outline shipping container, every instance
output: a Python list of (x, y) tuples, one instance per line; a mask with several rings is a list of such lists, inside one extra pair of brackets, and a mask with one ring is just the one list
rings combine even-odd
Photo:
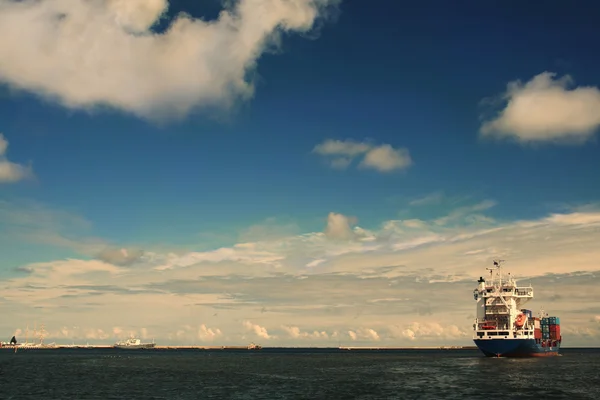
[(525, 309), (523, 309), (520, 311), (526, 315), (528, 319), (532, 319), (533, 318), (533, 314), (531, 310)]
[(535, 329), (534, 332), (534, 338), (537, 339), (541, 339), (542, 337), (542, 331), (539, 329)]

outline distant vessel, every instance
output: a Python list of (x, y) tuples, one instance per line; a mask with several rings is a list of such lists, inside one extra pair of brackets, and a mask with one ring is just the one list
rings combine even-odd
[(130, 338), (125, 341), (121, 341), (116, 343), (113, 347), (119, 349), (150, 349), (155, 347), (155, 343), (154, 342), (150, 343), (142, 343), (140, 339), (136, 338)]
[(252, 343), (250, 343), (247, 347), (248, 350), (258, 350), (262, 349), (262, 346)]
[(560, 332), (560, 321), (558, 317), (550, 317), (545, 312), (541, 311), (538, 318), (533, 316), (531, 311), (521, 307), (534, 297), (532, 286), (518, 286), (515, 280), (509, 274), (503, 279), (501, 267), (502, 260), (496, 260), (493, 268), (487, 268), (490, 274), (489, 283), (482, 276), (478, 281), (478, 286), (474, 291), (474, 298), (477, 302), (477, 316), (475, 322), (473, 339), (477, 347), (488, 357), (521, 357), (554, 356), (559, 354), (562, 338)]
[[(52, 349), (56, 348), (56, 343), (44, 343), (44, 338), (46, 333), (44, 324), (42, 324), (39, 331), (39, 343), (29, 342), (29, 327), (27, 326), (25, 333), (25, 343), (18, 343), (15, 335), (14, 334), (9, 342), (1, 342), (0, 347), (20, 348), (25, 349)], [(38, 336), (38, 331), (36, 327), (34, 330), (34, 336)]]

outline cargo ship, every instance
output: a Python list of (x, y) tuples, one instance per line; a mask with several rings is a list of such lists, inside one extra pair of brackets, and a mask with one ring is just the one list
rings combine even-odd
[(474, 292), (474, 298), (477, 303), (476, 319), (473, 326), (474, 332), (473, 339), (476, 346), (488, 357), (521, 357), (558, 356), (562, 340), (560, 330), (560, 319), (555, 316), (550, 316), (542, 310), (538, 316), (534, 316), (532, 311), (522, 307), (534, 297), (534, 292), (531, 286), (519, 286), (516, 281), (509, 273), (503, 277), (501, 265), (502, 260), (495, 260), (492, 268), (486, 268), (489, 272), (489, 278), (487, 282), (482, 276), (478, 281), (478, 285)]
[(155, 348), (155, 344), (154, 342), (150, 343), (142, 343), (140, 339), (132, 337), (125, 341), (117, 342), (113, 347), (117, 349), (150, 349)]

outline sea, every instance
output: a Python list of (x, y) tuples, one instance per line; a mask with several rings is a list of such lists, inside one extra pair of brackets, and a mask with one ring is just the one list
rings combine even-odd
[(409, 350), (387, 351), (324, 349), (286, 349), (264, 348), (258, 351), (156, 350), (73, 349), (0, 351), (0, 399), (103, 399), (361, 399), (565, 399), (600, 399), (600, 349), (561, 349), (562, 355), (555, 357), (513, 359), (509, 358), (486, 358), (477, 350)]

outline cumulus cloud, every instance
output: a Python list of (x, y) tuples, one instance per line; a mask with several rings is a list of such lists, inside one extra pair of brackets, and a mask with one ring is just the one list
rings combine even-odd
[(32, 176), (32, 171), (30, 167), (26, 167), (22, 165), (9, 161), (6, 155), (9, 143), (2, 133), (0, 133), (0, 183), (11, 183), (19, 181)]
[(97, 255), (97, 258), (105, 262), (112, 264), (123, 266), (128, 266), (140, 261), (140, 260), (144, 253), (142, 249), (132, 249), (122, 248), (118, 249), (112, 248), (106, 248)]
[(282, 329), (287, 333), (290, 338), (295, 339), (329, 339), (329, 335), (326, 331), (322, 331), (314, 330), (313, 332), (303, 331), (297, 326), (282, 326)]
[[(114, 333), (116, 329), (119, 332), (117, 327), (113, 328), (112, 331), (106, 330), (99, 328), (81, 327), (75, 326), (71, 327), (67, 326), (63, 326), (59, 330), (47, 332), (47, 336), (55, 340), (62, 340), (68, 342), (83, 341), (81, 340), (90, 341), (100, 341), (109, 339), (110, 338), (117, 339), (121, 336)], [(29, 331), (30, 340), (32, 331)], [(84, 343), (76, 343), (80, 345)], [(36, 341), (37, 337), (33, 340)]]
[(356, 341), (362, 340), (369, 341), (380, 341), (381, 339), (379, 333), (373, 329), (369, 328), (362, 328), (355, 330), (348, 330), (348, 334), (351, 340)]
[(274, 338), (273, 335), (270, 335), (265, 327), (253, 323), (249, 321), (244, 321), (243, 324), (244, 328), (248, 331), (251, 332), (258, 337), (264, 339), (270, 339)]
[(325, 235), (329, 238), (333, 239), (346, 240), (350, 239), (354, 237), (354, 233), (352, 228), (357, 222), (356, 218), (343, 215), (338, 213), (330, 212), (327, 219), (327, 223), (325, 231)]
[(408, 339), (412, 341), (419, 339), (429, 340), (439, 338), (454, 340), (460, 338), (467, 337), (469, 333), (455, 325), (442, 326), (442, 325), (436, 322), (413, 322), (404, 328), (392, 327), (392, 334), (397, 337)]
[(221, 330), (217, 328), (213, 329), (214, 328), (208, 328), (205, 324), (201, 324), (198, 330), (198, 337), (197, 335), (198, 340), (203, 341), (212, 341), (221, 336), (222, 334)]
[(322, 156), (326, 157), (332, 167), (336, 169), (345, 169), (350, 166), (353, 160), (361, 155), (362, 159), (358, 165), (361, 168), (375, 169), (380, 172), (389, 172), (395, 170), (405, 169), (414, 164), (408, 150), (404, 148), (393, 148), (390, 144), (374, 145), (370, 143), (348, 140), (343, 141), (329, 139), (313, 147), (313, 152)]
[(36, 93), (70, 108), (85, 109), (106, 105), (149, 118), (182, 116), (199, 106), (231, 104), (236, 98), (249, 98), (253, 93), (253, 85), (249, 75), (255, 68), (261, 53), (278, 43), (280, 32), (306, 32), (312, 29), (316, 20), (337, 4), (339, 0), (241, 0), (229, 3), (213, 22), (181, 14), (173, 18), (164, 32), (158, 33), (151, 29), (167, 11), (168, 0), (59, 0), (55, 1), (15, 0), (0, 0), (0, 80), (14, 87)]
[(374, 169), (383, 172), (388, 172), (393, 170), (406, 168), (412, 164), (411, 158), (407, 149), (395, 149), (389, 145), (381, 145), (368, 151), (360, 164), (361, 167)]
[(568, 75), (555, 80), (556, 74), (549, 72), (543, 72), (524, 84), (519, 81), (510, 82), (505, 93), (500, 98), (506, 103), (505, 107), (496, 118), (483, 122), (480, 131), (483, 136), (511, 137), (521, 142), (563, 142), (567, 141), (581, 143), (589, 139), (600, 126), (600, 88), (589, 86), (583, 86), (572, 88), (573, 80)]

